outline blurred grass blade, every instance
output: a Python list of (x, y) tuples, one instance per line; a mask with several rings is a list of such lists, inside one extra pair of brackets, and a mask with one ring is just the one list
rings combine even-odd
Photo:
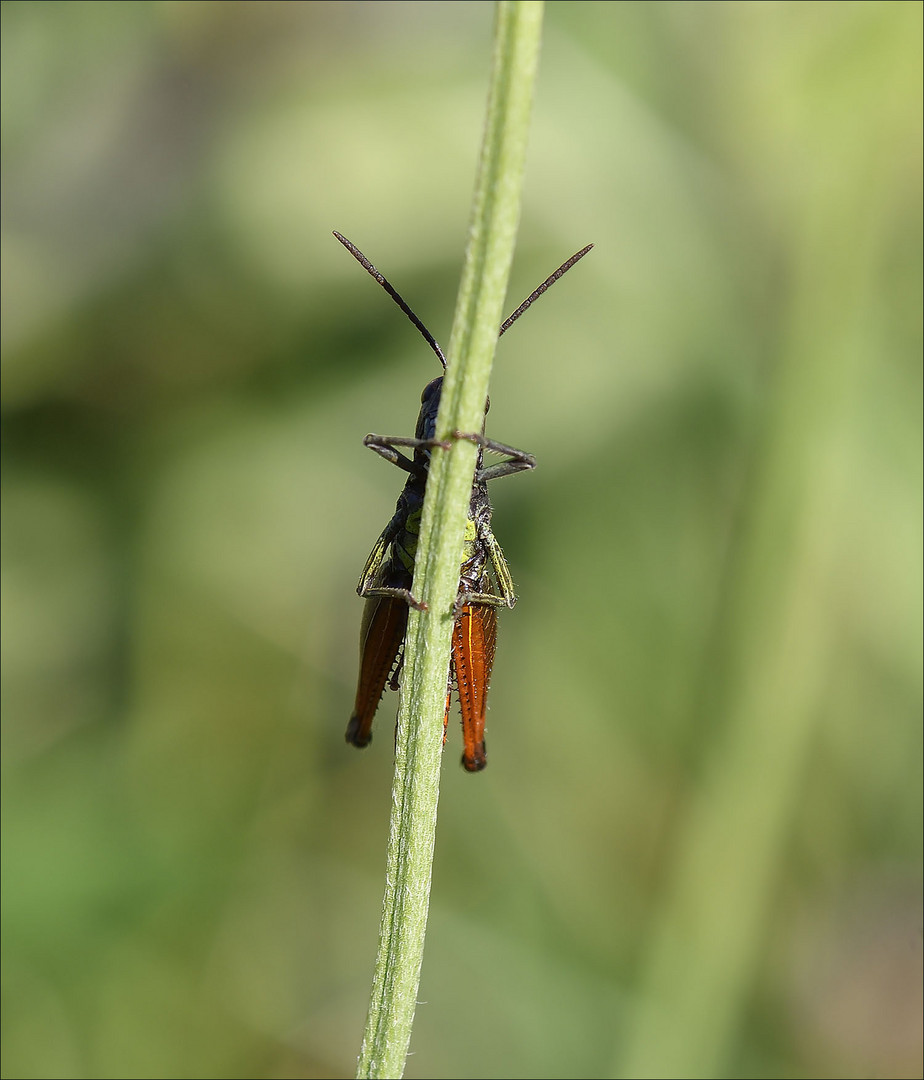
[[(703, 777), (678, 832), (672, 881), (653, 926), (633, 1030), (616, 1074), (626, 1077), (684, 1076), (702, 1078), (731, 1075), (729, 1059), (755, 979), (762, 944), (827, 686), (841, 617), (830, 603), (840, 535), (830, 522), (849, 519), (853, 497), (841, 458), (862, 373), (862, 342), (875, 319), (877, 300), (870, 266), (875, 265), (890, 203), (891, 163), (851, 139), (842, 145), (838, 127), (807, 109), (805, 138), (814, 148), (831, 142), (820, 162), (847, 155), (836, 190), (830, 187), (823, 169), (804, 178), (804, 203), (793, 248), (790, 288), (779, 350), (737, 542), (728, 563), (726, 606), (719, 633), (717, 670), (707, 672), (710, 712), (702, 726), (717, 734), (716, 745), (705, 749)], [(907, 72), (897, 69), (881, 100), (865, 100), (871, 129), (884, 100), (901, 100)], [(858, 109), (849, 109), (850, 125), (858, 122)]]

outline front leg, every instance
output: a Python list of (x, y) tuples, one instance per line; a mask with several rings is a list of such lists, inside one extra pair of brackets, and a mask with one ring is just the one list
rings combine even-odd
[(475, 482), (480, 483), (534, 468), (536, 464), (535, 458), (529, 453), (487, 438), (483, 434), (454, 431), (453, 436), (458, 439), (463, 439), (473, 442), (484, 450), (495, 453), (507, 455), (508, 460), (484, 468), (478, 469), (475, 475)]
[(433, 449), (438, 447), (448, 451), (451, 447), (451, 443), (435, 440), (427, 440), (408, 437), (401, 437), (381, 436), (371, 433), (363, 438), (363, 444), (381, 456), (386, 460), (407, 472), (424, 479), (426, 478), (426, 467), (397, 450), (398, 446), (416, 449)]

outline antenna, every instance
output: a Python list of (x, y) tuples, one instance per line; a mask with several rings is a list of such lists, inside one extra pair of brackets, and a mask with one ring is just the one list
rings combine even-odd
[[(446, 369), (446, 359), (439, 345), (432, 335), (397, 291), (354, 244), (338, 232), (333, 230), (333, 234), (338, 240), (363, 267), (383, 288), (401, 309), (419, 331), (439, 360), (443, 368)], [(547, 282), (542, 288), (547, 287), (551, 282)], [(566, 267), (557, 274), (564, 273)]]
[(564, 263), (538, 287), (528, 297), (507, 319), (502, 325), (498, 337), (502, 336), (510, 327), (532, 304), (539, 297), (593, 248), (594, 244), (589, 244), (572, 256)]

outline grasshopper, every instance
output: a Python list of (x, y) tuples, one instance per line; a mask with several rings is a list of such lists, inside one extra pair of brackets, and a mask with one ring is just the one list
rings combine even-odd
[[(437, 441), (435, 433), (443, 376), (436, 377), (424, 387), (414, 438), (367, 434), (363, 444), (408, 474), (395, 511), (369, 555), (356, 591), (366, 601), (360, 636), (361, 662), (354, 709), (347, 727), (346, 741), (362, 748), (371, 742), (373, 719), (386, 686), (399, 690), (409, 607), (425, 609), (411, 592), (420, 524), (432, 449), (450, 449), (450, 443)], [(498, 608), (515, 606), (516, 597), (508, 564), (491, 528), (492, 509), (487, 484), (492, 480), (536, 467), (533, 455), (485, 437), (484, 422), (480, 433), (453, 433), (477, 444), (478, 453), (464, 540), (452, 638), (452, 657), (444, 720), (444, 738), (449, 715), (452, 687), (456, 688), (461, 710), (464, 748), (461, 765), (469, 772), (481, 771), (487, 764), (484, 736), (488, 687), (496, 649)], [(417, 328), (445, 370), (448, 361), (436, 340), (389, 282), (354, 244), (336, 231), (334, 236), (382, 287)], [(567, 260), (514, 311), (499, 330), (500, 337), (534, 301), (593, 248), (589, 244)], [(484, 451), (504, 456), (504, 461), (484, 466)], [(486, 400), (485, 417), (491, 404)]]

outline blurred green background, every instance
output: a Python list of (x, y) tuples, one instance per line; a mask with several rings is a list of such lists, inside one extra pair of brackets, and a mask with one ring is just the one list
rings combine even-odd
[[(921, 5), (914, 3), (570, 3), (550, 3), (509, 310), (572, 251), (592, 240), (597, 249), (503, 338), (494, 374), (489, 435), (536, 453), (539, 469), (494, 487), (495, 521), (522, 599), (501, 621), (484, 774), (463, 774), (456, 723), (447, 746), (430, 927), (408, 1077), (746, 1076), (921, 1076)], [(361, 605), (353, 590), (370, 547), (392, 512), (403, 477), (361, 447), (364, 433), (410, 434), (434, 359), (413, 329), (329, 234), (341, 229), (389, 276), (440, 340), (448, 342), (486, 91), (493, 11), (489, 3), (3, 3), (3, 360), (4, 1076), (15, 1077), (332, 1077), (352, 1075), (367, 1003), (383, 885), (395, 694), (382, 705), (375, 743), (360, 755), (342, 741), (354, 690)]]

